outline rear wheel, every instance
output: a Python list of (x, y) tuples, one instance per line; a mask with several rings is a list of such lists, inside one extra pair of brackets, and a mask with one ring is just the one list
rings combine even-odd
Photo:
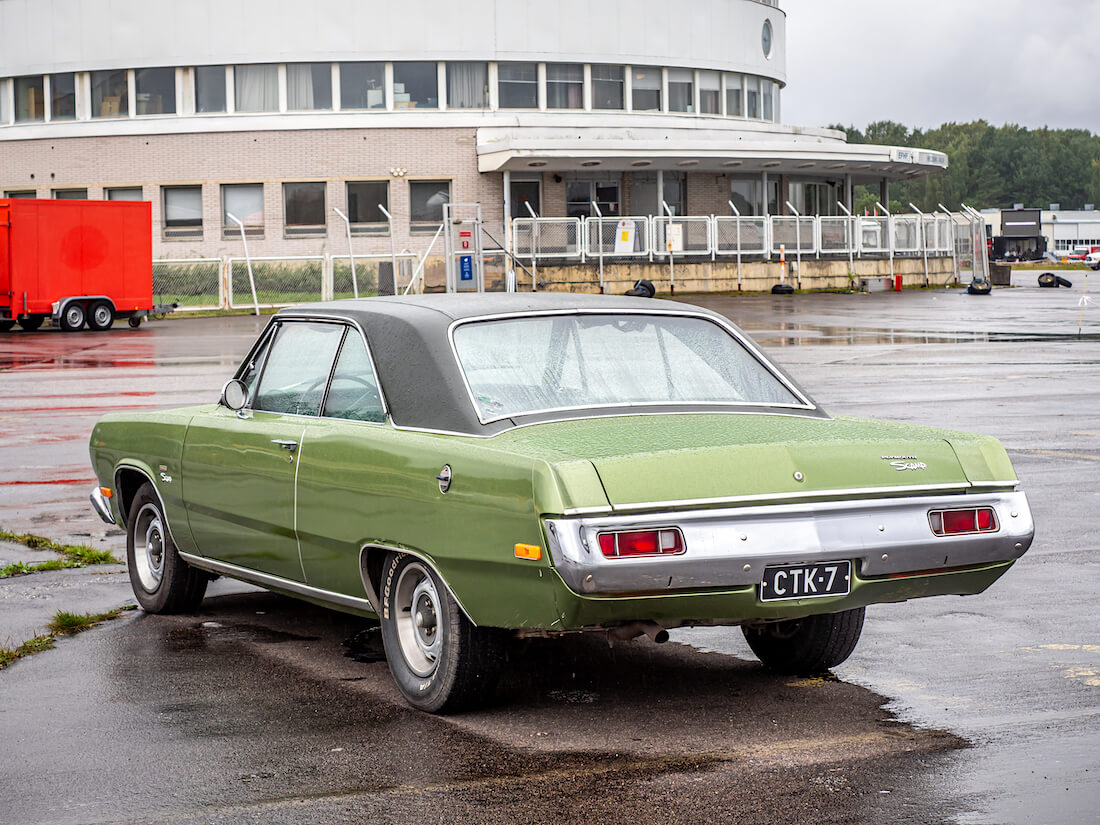
[(73, 301), (66, 306), (61, 315), (60, 322), (61, 328), (66, 331), (77, 331), (84, 327), (86, 318), (86, 314), (84, 306), (78, 302)]
[(429, 712), (455, 711), (483, 704), (491, 697), (501, 670), (505, 643), (502, 631), (475, 627), (465, 616), (443, 583), (425, 562), (406, 554), (392, 553), (386, 558), (382, 580), (382, 635), (391, 674), (409, 704)]
[(128, 326), (135, 329), (140, 326), (142, 320), (140, 316), (131, 316), (128, 320)]
[(853, 652), (860, 637), (865, 618), (865, 607), (837, 613), (816, 615), (799, 619), (743, 626), (742, 630), (751, 649), (768, 669), (782, 673), (809, 675), (823, 672), (845, 661)]
[(179, 555), (168, 530), (161, 503), (152, 484), (146, 483), (139, 489), (130, 506), (127, 521), (127, 557), (128, 571), (134, 593), (143, 609), (151, 613), (170, 613), (191, 612), (197, 609), (204, 596), (208, 581), (207, 575), (187, 564)]
[(101, 301), (92, 306), (88, 319), (88, 324), (91, 329), (98, 331), (104, 331), (109, 329), (113, 324), (115, 316), (114, 310), (110, 303), (105, 301)]
[(44, 321), (44, 317), (39, 315), (40, 316), (24, 316), (18, 320), (18, 324), (24, 331), (31, 332), (35, 331), (41, 327)]

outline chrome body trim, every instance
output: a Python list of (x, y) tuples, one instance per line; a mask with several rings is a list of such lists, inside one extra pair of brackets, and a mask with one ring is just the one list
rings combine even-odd
[(104, 522), (113, 526), (117, 526), (117, 522), (111, 509), (109, 500), (103, 495), (99, 486), (96, 486), (89, 497), (92, 504), (97, 514)]
[[(582, 595), (616, 595), (755, 586), (760, 582), (765, 565), (852, 560), (861, 578), (972, 566), (1014, 560), (1025, 554), (1034, 537), (1034, 524), (1025, 494), (1018, 492), (992, 492), (961, 495), (933, 495), (898, 498), (851, 500), (676, 512), (668, 508), (649, 514), (545, 519), (547, 542), (555, 568), (572, 591)], [(686, 554), (671, 557), (605, 558), (599, 550), (597, 535), (600, 531), (646, 529), (671, 524), (678, 526), (684, 535)], [(993, 507), (1001, 529), (994, 533), (939, 537), (932, 533), (926, 513), (933, 508)]]
[(688, 307), (674, 309), (610, 308), (586, 308), (530, 310), (516, 312), (489, 314), (483, 316), (458, 319), (450, 324), (447, 334), (453, 358), (473, 409), (478, 419), (483, 425), (505, 420), (550, 413), (617, 408), (667, 406), (667, 402), (648, 402), (633, 404), (587, 405), (529, 410), (488, 418), (483, 417), (455, 346), (454, 333), (460, 327), (466, 325), (523, 318), (580, 315), (645, 315), (693, 318), (711, 323), (722, 329), (744, 348), (758, 363), (796, 398), (801, 400), (801, 404), (764, 403), (760, 402), (709, 402), (692, 404), (691, 407), (712, 407), (716, 412), (727, 408), (744, 409), (783, 409), (813, 411), (819, 407), (779, 369), (750, 338), (739, 331), (725, 318), (705, 312), (693, 311)]
[(266, 589), (282, 591), (373, 613), (377, 612), (369, 600), (321, 589), (268, 574), (205, 557), (179, 552), (180, 557), (194, 567), (260, 586)]
[(966, 492), (986, 488), (1017, 487), (1018, 481), (974, 485), (969, 483), (950, 483), (946, 484), (837, 489), (787, 493), (760, 494), (741, 496), (631, 503), (598, 507), (570, 508), (563, 513), (568, 516), (595, 512), (614, 513), (639, 512), (658, 509), (704, 507), (717, 505), (798, 500), (809, 498), (829, 498), (882, 495), (894, 496), (898, 494), (929, 493), (939, 493), (951, 491)]

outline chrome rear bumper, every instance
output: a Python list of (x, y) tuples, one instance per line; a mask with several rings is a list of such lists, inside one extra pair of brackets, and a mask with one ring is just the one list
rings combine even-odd
[[(546, 531), (552, 562), (566, 584), (579, 595), (608, 595), (741, 587), (759, 584), (766, 565), (851, 559), (860, 578), (939, 570), (1015, 560), (1024, 554), (1034, 538), (1034, 523), (1024, 493), (993, 493), (815, 503), (692, 511), (672, 511), (633, 516), (605, 516), (546, 519)], [(635, 558), (607, 558), (600, 552), (597, 536), (600, 532), (651, 529), (677, 526), (682, 532), (686, 549), (682, 555)], [(932, 533), (928, 518), (929, 510), (992, 506), (997, 513), (997, 532), (940, 537)]]
[(112, 525), (116, 525), (116, 521), (111, 509), (109, 500), (103, 496), (100, 487), (95, 487), (89, 498), (96, 512), (105, 523)]

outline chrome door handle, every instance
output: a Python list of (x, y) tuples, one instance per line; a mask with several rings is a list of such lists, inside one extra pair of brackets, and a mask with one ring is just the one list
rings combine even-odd
[(299, 445), (297, 441), (280, 439), (272, 439), (271, 443), (275, 444), (290, 452), (295, 452), (298, 448)]

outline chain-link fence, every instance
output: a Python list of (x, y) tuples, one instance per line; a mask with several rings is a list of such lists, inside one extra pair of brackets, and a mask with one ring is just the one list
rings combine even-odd
[(734, 255), (739, 253), (743, 255), (765, 255), (769, 250), (768, 229), (768, 220), (764, 217), (739, 217), (718, 216), (714, 217), (714, 229), (713, 236), (716, 255)]
[(581, 220), (577, 218), (522, 218), (512, 220), (514, 254), (519, 258), (567, 259), (580, 257), (582, 253), (582, 239)]
[(588, 256), (621, 257), (644, 257), (649, 255), (650, 245), (649, 216), (609, 218), (587, 218), (584, 222), (585, 251)]
[(824, 216), (819, 219), (820, 225), (820, 253), (825, 254), (846, 254), (855, 251), (854, 219), (846, 216)]
[(176, 304), (178, 310), (201, 310), (216, 309), (224, 306), (224, 297), (221, 287), (221, 269), (222, 263), (220, 259), (167, 259), (152, 262), (153, 305), (165, 305)]
[[(405, 253), (397, 256), (376, 254), (355, 256), (354, 273), (349, 256), (333, 256), (331, 260), (332, 272), (331, 299), (356, 298), (356, 290), (359, 297), (402, 294), (408, 285), (417, 262), (416, 256)], [(395, 257), (397, 267), (395, 276), (394, 263)]]
[(817, 248), (815, 228), (816, 219), (812, 217), (800, 217), (772, 216), (771, 221), (771, 248), (773, 254), (777, 254), (782, 245), (788, 255), (800, 250), (803, 254), (815, 252)]
[(674, 256), (709, 256), (712, 250), (711, 237), (711, 220), (710, 216), (692, 217), (671, 217), (664, 216), (652, 218), (652, 248), (655, 257), (667, 257), (668, 243), (672, 241), (672, 252)]
[[(323, 300), (323, 281), (324, 257), (262, 257), (251, 259), (251, 268), (255, 289), (255, 302), (262, 306), (282, 306)], [(245, 308), (253, 305), (252, 285), (250, 281), (248, 265), (245, 258), (228, 258), (229, 303), (230, 308)]]

